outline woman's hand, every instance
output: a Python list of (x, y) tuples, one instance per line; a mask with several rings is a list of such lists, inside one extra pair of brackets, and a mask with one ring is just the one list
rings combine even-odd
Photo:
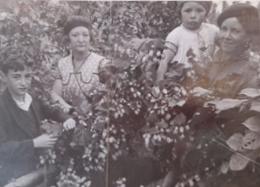
[(74, 108), (72, 106), (66, 103), (65, 103), (61, 105), (62, 110), (66, 113), (68, 113), (69, 112), (71, 108)]
[(71, 118), (70, 118), (63, 123), (63, 128), (64, 126), (65, 130), (69, 130), (75, 128), (76, 124), (75, 120)]
[(51, 93), (52, 100), (59, 103), (64, 112), (68, 113), (72, 107), (72, 106), (67, 103), (62, 97), (62, 92), (63, 88), (61, 80), (57, 79), (58, 80), (55, 80)]
[(55, 144), (58, 138), (51, 135), (45, 134), (42, 135), (37, 137), (38, 138), (33, 139), (33, 143), (35, 148), (52, 148)]

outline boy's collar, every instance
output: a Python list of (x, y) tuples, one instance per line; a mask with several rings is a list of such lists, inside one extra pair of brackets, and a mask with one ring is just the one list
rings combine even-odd
[(29, 111), (29, 109), (33, 99), (32, 100), (31, 94), (30, 96), (27, 92), (24, 97), (24, 101), (18, 101), (13, 97), (12, 97), (15, 102), (19, 108), (23, 109), (21, 110)]

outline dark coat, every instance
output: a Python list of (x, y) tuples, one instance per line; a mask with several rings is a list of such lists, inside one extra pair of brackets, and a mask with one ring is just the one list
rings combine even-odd
[(27, 123), (23, 120), (21, 110), (16, 104), (12, 97), (11, 98), (10, 92), (6, 89), (3, 94), (0, 98), (0, 186), (7, 183), (10, 179), (14, 178), (18, 178), (34, 170), (38, 160), (37, 150), (33, 147), (33, 139), (37, 137), (41, 134), (39, 126), (40, 126), (40, 121), (44, 119), (52, 119), (56, 121), (63, 122), (70, 117), (68, 116), (58, 110), (44, 104), (39, 100), (33, 98), (33, 100), (30, 107), (33, 114), (36, 122), (35, 127)]
[(199, 70), (197, 74), (199, 76), (193, 85), (192, 89), (196, 87), (201, 87), (206, 89), (212, 91), (212, 96), (223, 98), (237, 98), (242, 90), (249, 88), (258, 89), (260, 85), (259, 66), (259, 60), (257, 56), (249, 50), (242, 52), (236, 56), (233, 56), (226, 60), (223, 60), (222, 57), (223, 52), (219, 49), (214, 54), (213, 62), (210, 63), (201, 70), (201, 68), (197, 69)]
[(220, 50), (215, 53), (215, 58), (214, 56), (215, 61), (212, 65), (211, 69), (209, 72), (209, 84), (220, 97), (225, 97), (236, 98), (240, 92), (244, 89), (249, 88), (259, 88), (259, 74), (258, 70), (259, 68), (259, 64), (258, 59), (255, 59), (254, 54), (251, 54), (250, 50), (247, 50), (234, 57), (230, 59), (225, 61), (221, 61), (220, 58), (222, 52)]

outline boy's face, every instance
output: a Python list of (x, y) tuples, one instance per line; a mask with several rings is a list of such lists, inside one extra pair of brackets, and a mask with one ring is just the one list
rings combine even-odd
[(26, 67), (26, 65), (24, 70), (13, 71), (15, 70), (9, 70), (6, 76), (6, 80), (7, 86), (12, 95), (16, 97), (24, 97), (30, 87), (32, 78), (32, 70), (30, 67)]
[(206, 11), (204, 7), (200, 4), (195, 2), (185, 2), (181, 10), (181, 14), (183, 25), (188, 29), (192, 30), (196, 30), (200, 28), (202, 22), (205, 20), (206, 16)]

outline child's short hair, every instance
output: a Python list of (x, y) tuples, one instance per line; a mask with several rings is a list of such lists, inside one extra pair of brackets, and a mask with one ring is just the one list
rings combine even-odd
[(179, 13), (180, 16), (181, 14), (181, 10), (183, 6), (186, 2), (194, 2), (198, 3), (204, 7), (206, 11), (206, 16), (208, 15), (211, 9), (212, 5), (212, 1), (178, 1), (177, 4), (177, 9)]
[(10, 70), (17, 71), (21, 71), (25, 70), (25, 67), (32, 67), (33, 62), (29, 60), (30, 59), (24, 57), (24, 55), (18, 54), (10, 54), (4, 61), (1, 68), (4, 74), (7, 75), (9, 71)]

